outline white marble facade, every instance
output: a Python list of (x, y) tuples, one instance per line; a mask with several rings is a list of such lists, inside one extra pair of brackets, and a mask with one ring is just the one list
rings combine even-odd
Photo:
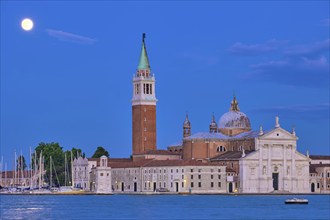
[(240, 193), (268, 193), (272, 192), (295, 193), (306, 193), (310, 192), (309, 185), (309, 163), (310, 159), (297, 151), (297, 138), (294, 131), (291, 133), (281, 128), (278, 123), (278, 119), (277, 118), (275, 129), (265, 134), (261, 129), (259, 137), (255, 139), (256, 147), (255, 151), (241, 158), (239, 162), (240, 170)]

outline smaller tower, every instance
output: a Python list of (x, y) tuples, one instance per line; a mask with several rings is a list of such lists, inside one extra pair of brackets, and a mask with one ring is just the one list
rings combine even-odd
[(191, 135), (191, 126), (190, 122), (188, 118), (188, 114), (186, 114), (186, 118), (183, 125), (183, 138), (188, 137)]
[(215, 122), (215, 118), (213, 113), (212, 115), (212, 120), (209, 126), (209, 132), (212, 133), (217, 133), (218, 129), (217, 127), (217, 123)]

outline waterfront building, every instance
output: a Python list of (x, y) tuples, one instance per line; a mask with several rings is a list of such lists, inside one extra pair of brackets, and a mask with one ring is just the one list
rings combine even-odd
[(4, 171), (0, 173), (0, 186), (3, 187), (17, 187), (15, 186), (22, 187), (30, 187), (30, 186), (32, 182), (33, 176), (31, 176), (31, 171), (23, 170), (25, 171)]
[(291, 133), (280, 127), (279, 120), (277, 116), (276, 119), (275, 128), (268, 132), (260, 132), (259, 136), (255, 138), (255, 151), (243, 156), (239, 161), (240, 175), (240, 192), (245, 193), (269, 193), (274, 191), (296, 193), (309, 193), (309, 163), (310, 159), (297, 151), (297, 139), (294, 130)]
[[(104, 156), (97, 160), (91, 160), (91, 162), (96, 162), (97, 166), (92, 168), (89, 172), (90, 173), (89, 182), (89, 187), (84, 190), (100, 193), (145, 193), (162, 192), (185, 193), (227, 193), (226, 176), (226, 167), (216, 163), (188, 160), (157, 160), (153, 159), (131, 160), (125, 160), (119, 161), (108, 159), (105, 161), (106, 157)], [(82, 159), (80, 158), (74, 160), (77, 161)]]
[(309, 168), (310, 172), (310, 192), (315, 193), (325, 193), (329, 194), (330, 192), (330, 156), (322, 155), (310, 155), (309, 158), (311, 159)]
[(73, 182), (72, 184), (75, 188), (88, 189), (89, 187), (89, 174), (91, 170), (92, 169), (88, 167), (89, 163), (87, 158), (79, 157), (73, 161), (72, 168), (73, 168), (72, 173), (72, 178)]
[(105, 156), (100, 156), (99, 166), (94, 167), (91, 169), (90, 176), (90, 190), (96, 193), (112, 193), (111, 182), (111, 167), (108, 166), (108, 158)]

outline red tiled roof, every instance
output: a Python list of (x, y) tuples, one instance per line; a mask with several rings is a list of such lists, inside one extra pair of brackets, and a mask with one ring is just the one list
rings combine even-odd
[[(14, 178), (15, 172), (16, 171), (3, 171), (2, 174), (2, 178), (6, 178), (4, 177), (10, 178)], [(29, 178), (31, 174), (31, 171), (30, 170), (27, 170), (23, 171), (23, 174), (24, 178)], [(22, 178), (22, 174), (20, 171), (16, 173), (16, 177)]]
[(144, 153), (136, 154), (137, 155), (182, 155), (178, 152), (173, 152), (166, 150), (151, 150), (149, 151)]
[(310, 173), (317, 173), (316, 168), (323, 167), (330, 167), (330, 164), (310, 164), (309, 169)]
[(226, 171), (228, 174), (228, 172), (232, 173), (236, 173), (236, 171), (228, 167), (226, 167)]
[(155, 167), (174, 166), (223, 166), (222, 164), (214, 162), (208, 162), (193, 160), (159, 160), (149, 159), (145, 159), (143, 160), (128, 162), (113, 162), (108, 164), (110, 167), (115, 168), (121, 168), (140, 167)]
[[(227, 152), (221, 155), (216, 156), (210, 159), (213, 161), (218, 161), (222, 160), (220, 161), (231, 160), (239, 160), (242, 156), (242, 151), (227, 151)], [(251, 151), (245, 150), (245, 154), (247, 155), (253, 151)]]
[(313, 160), (330, 160), (330, 155), (310, 155), (309, 157)]

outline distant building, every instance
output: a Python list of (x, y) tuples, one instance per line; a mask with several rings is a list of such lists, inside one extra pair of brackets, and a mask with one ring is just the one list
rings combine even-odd
[(330, 192), (330, 156), (320, 155), (309, 155), (310, 159), (311, 159), (309, 168), (310, 174), (310, 192), (315, 193), (325, 193), (329, 194)]

